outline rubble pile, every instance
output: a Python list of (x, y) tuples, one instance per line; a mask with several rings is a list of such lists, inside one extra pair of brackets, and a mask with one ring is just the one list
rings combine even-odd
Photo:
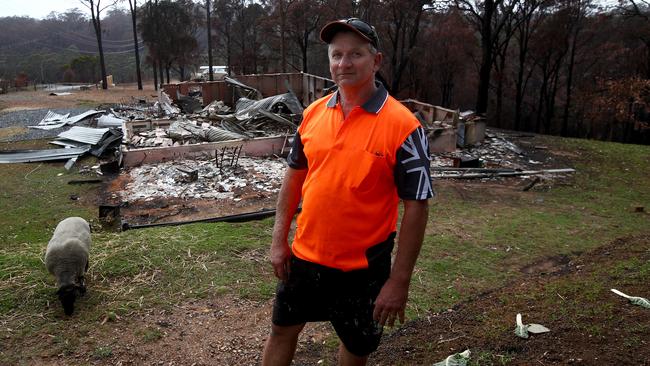
[(515, 170), (524, 170), (532, 168), (543, 163), (529, 158), (524, 150), (508, 139), (511, 137), (506, 133), (490, 131), (486, 133), (485, 139), (477, 144), (449, 153), (434, 154), (431, 167), (450, 167), (455, 166), (455, 161), (479, 160), (476, 167), (495, 168), (507, 168)]
[[(530, 148), (522, 149), (510, 140), (516, 136), (503, 131), (486, 133), (486, 137), (483, 141), (465, 149), (451, 153), (443, 153), (433, 156), (431, 167), (433, 178), (474, 179), (502, 179), (506, 177), (518, 177), (525, 180), (531, 179), (529, 183), (524, 186), (522, 190), (528, 190), (540, 182), (545, 182), (549, 183), (570, 173), (576, 173), (573, 168), (556, 167), (558, 162), (550, 155), (544, 154), (537, 151), (548, 149), (544, 146), (535, 146), (525, 141), (519, 143)], [(533, 137), (533, 135), (523, 136), (518, 137)]]
[[(144, 165), (123, 173), (129, 175), (131, 182), (126, 185), (125, 189), (113, 195), (119, 194), (119, 198), (125, 201), (143, 200), (148, 201), (159, 198), (208, 199), (231, 199), (238, 202), (246, 195), (253, 195), (257, 197), (265, 197), (278, 192), (282, 182), (286, 165), (283, 159), (273, 158), (268, 159), (244, 157), (240, 157), (236, 160), (227, 160), (220, 167), (216, 164), (214, 159), (206, 160), (188, 160), (164, 162), (153, 165)], [(196, 180), (193, 180), (188, 172), (197, 172)]]
[[(301, 118), (302, 106), (296, 96), (291, 92), (257, 100), (249, 99), (245, 97), (239, 98), (234, 111), (222, 101), (214, 101), (202, 109), (197, 110), (193, 107), (187, 109), (192, 97), (184, 96), (178, 102), (183, 108), (176, 107), (168, 96), (163, 91), (158, 101), (152, 106), (122, 106), (111, 109), (113, 120), (151, 119), (164, 116), (170, 123), (168, 128), (161, 126), (148, 131), (135, 132), (126, 138), (126, 142), (129, 148), (162, 147), (178, 146), (206, 142), (213, 142), (293, 134), (296, 130)], [(188, 111), (194, 112), (182, 114)]]
[(168, 129), (158, 128), (153, 130), (140, 132), (130, 138), (128, 142), (132, 147), (152, 147), (159, 146), (163, 147), (176, 146), (209, 142), (225, 141), (243, 139), (249, 139), (249, 135), (236, 132), (236, 128), (231, 127), (227, 129), (216, 127), (206, 122), (187, 120), (182, 117), (171, 123)]

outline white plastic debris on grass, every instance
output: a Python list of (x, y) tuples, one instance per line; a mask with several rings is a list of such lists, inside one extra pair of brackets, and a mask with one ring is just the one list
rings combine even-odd
[(523, 324), (522, 317), (519, 312), (516, 316), (516, 326), (514, 331), (516, 335), (522, 338), (528, 338), (530, 333), (536, 334), (541, 333), (549, 332), (549, 329), (542, 325), (533, 323), (529, 324)]
[(470, 358), (471, 351), (468, 349), (463, 352), (454, 354), (449, 356), (444, 360), (434, 364), (433, 366), (466, 366)]
[(641, 306), (645, 308), (649, 308), (650, 310), (650, 302), (648, 299), (641, 297), (634, 296), (630, 296), (616, 289), (611, 289), (611, 291), (618, 295), (628, 299), (632, 304)]
[[(213, 160), (194, 160), (172, 161), (137, 167), (125, 173), (130, 176), (130, 181), (120, 193), (121, 198), (128, 201), (139, 200), (151, 200), (159, 198), (208, 199), (231, 199), (238, 200), (238, 195), (245, 190), (265, 197), (278, 192), (284, 175), (286, 164), (283, 159), (239, 157), (236, 168), (229, 166), (231, 160), (227, 159), (223, 162), (224, 166), (221, 170)], [(191, 182), (184, 181), (184, 173), (178, 170), (178, 166), (185, 170), (196, 170), (198, 174), (198, 180)]]

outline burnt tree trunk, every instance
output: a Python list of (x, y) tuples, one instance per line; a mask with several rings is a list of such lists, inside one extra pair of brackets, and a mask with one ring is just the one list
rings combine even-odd
[(106, 90), (108, 88), (106, 70), (103, 48), (102, 41), (101, 29), (100, 14), (100, 0), (96, 2), (92, 0), (89, 3), (91, 11), (91, 19), (96, 36), (97, 41), (98, 45), (98, 50), (100, 58), (100, 68), (102, 79), (102, 89)]
[(209, 81), (214, 81), (213, 63), (212, 48), (211, 24), (211, 19), (210, 0), (206, 0), (206, 13), (207, 21), (206, 19), (207, 35), (208, 61), (209, 71)]
[(138, 91), (143, 89), (141, 73), (140, 61), (137, 30), (136, 19), (137, 0), (133, 0), (133, 3), (129, 0), (129, 4), (131, 15), (133, 32), (134, 44), (134, 49), (136, 61), (136, 75), (138, 87)]
[(155, 60), (152, 64), (153, 75), (154, 79), (154, 87), (156, 91), (159, 89), (158, 84), (157, 65), (157, 62), (156, 64)]
[(487, 112), (489, 93), (489, 86), (493, 55), (492, 24), (492, 20), (495, 10), (495, 4), (493, 0), (485, 0), (484, 5), (484, 14), (481, 20), (481, 54), (482, 52), (479, 74), (479, 81), (476, 108), (476, 112), (479, 114), (483, 114)]

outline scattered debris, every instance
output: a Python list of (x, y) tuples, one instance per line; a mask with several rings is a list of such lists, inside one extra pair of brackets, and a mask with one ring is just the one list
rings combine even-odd
[(541, 333), (550, 332), (550, 330), (542, 325), (533, 323), (524, 325), (522, 321), (522, 317), (520, 313), (516, 314), (516, 326), (514, 331), (516, 335), (522, 338), (528, 338), (530, 333), (536, 334)]
[(183, 120), (177, 120), (171, 124), (168, 130), (166, 131), (166, 135), (175, 142), (187, 142), (191, 143), (204, 142), (213, 142), (246, 139), (247, 136), (208, 124), (198, 126), (195, 122)]
[[(243, 222), (256, 220), (260, 220), (265, 218), (274, 216), (276, 211), (275, 209), (265, 209), (258, 211), (240, 214), (193, 220), (160, 223), (138, 224), (131, 224), (127, 222), (122, 222), (121, 226), (121, 230), (124, 231), (131, 229), (137, 229), (154, 227), (165, 226), (176, 226), (195, 223), (234, 222)], [(300, 208), (296, 211), (299, 212)]]
[(620, 296), (627, 298), (632, 304), (641, 306), (645, 308), (649, 308), (650, 310), (650, 300), (647, 299), (642, 297), (631, 296), (627, 295), (620, 291), (615, 289), (611, 289), (611, 291)]
[(233, 78), (225, 76), (224, 79), (225, 82), (239, 89), (247, 91), (247, 98), (254, 98), (259, 99), (263, 98), (263, 94), (258, 90), (243, 83)]
[(203, 108), (202, 105), (202, 101), (198, 98), (193, 97), (189, 96), (178, 96), (176, 102), (179, 106), (182, 112), (186, 114), (193, 114), (201, 112)]
[(289, 92), (289, 93), (282, 94), (265, 98), (257, 101), (246, 98), (241, 98), (237, 101), (235, 117), (241, 121), (248, 120), (256, 116), (256, 115), (260, 110), (278, 113), (286, 113), (298, 114), (302, 113), (303, 109), (298, 99), (293, 93)]
[(522, 188), (522, 191), (528, 191), (534, 186), (541, 181), (541, 178), (539, 176), (535, 176), (534, 178), (529, 180)]
[(519, 171), (515, 170), (510, 171), (503, 169), (481, 169), (477, 172), (465, 169), (472, 169), (470, 168), (459, 168), (444, 170), (441, 171), (435, 168), (431, 169), (438, 174), (433, 174), (433, 178), (443, 178), (468, 179), (502, 177), (520, 176), (543, 175), (548, 175), (570, 173), (574, 173), (575, 169), (570, 168), (562, 169), (530, 170)]
[(159, 94), (158, 102), (156, 102), (155, 106), (156, 106), (162, 110), (165, 114), (170, 115), (176, 115), (180, 113), (182, 111), (177, 107), (173, 106), (170, 97), (165, 92), (161, 90)]
[(470, 358), (471, 351), (468, 349), (463, 352), (454, 354), (449, 356), (444, 360), (436, 363), (432, 366), (466, 366)]
[[(215, 199), (226, 199), (231, 200), (239, 198), (245, 190), (257, 196), (264, 196), (278, 192), (284, 175), (285, 165), (284, 160), (275, 158), (267, 159), (231, 156), (225, 159), (226, 151), (221, 156), (221, 164), (216, 164), (214, 160), (190, 160), (165, 162), (153, 165), (145, 165), (131, 169), (124, 173), (129, 175), (129, 182), (124, 189), (118, 193), (123, 201), (146, 200), (152, 200), (156, 198)], [(196, 171), (197, 179), (193, 181), (186, 179), (187, 175), (184, 171)], [(237, 154), (233, 149), (228, 154)], [(236, 164), (229, 162), (237, 159)]]
[(182, 183), (189, 183), (194, 182), (198, 180), (198, 170), (194, 169), (188, 169), (184, 167), (176, 167), (177, 170), (185, 174), (185, 176), (177, 177), (178, 181)]
[(91, 184), (101, 183), (104, 182), (100, 179), (74, 179), (69, 181), (66, 183), (72, 185)]
[(227, 114), (231, 112), (231, 108), (226, 105), (223, 101), (219, 100), (215, 100), (209, 104), (204, 108), (203, 108), (202, 112), (207, 112), (209, 116), (210, 115), (223, 114)]

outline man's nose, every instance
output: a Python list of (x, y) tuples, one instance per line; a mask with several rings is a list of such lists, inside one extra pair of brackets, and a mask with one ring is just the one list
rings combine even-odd
[(344, 55), (340, 58), (339, 63), (339, 67), (348, 67), (352, 65), (351, 58), (351, 57), (347, 55)]

